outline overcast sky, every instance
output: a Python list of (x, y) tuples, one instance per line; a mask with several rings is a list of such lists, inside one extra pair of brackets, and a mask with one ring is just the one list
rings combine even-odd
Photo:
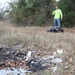
[(0, 3), (5, 3), (11, 0), (0, 0)]
[(55, 0), (58, 1), (60, 0)]
[[(0, 0), (0, 7), (1, 7), (5, 6), (4, 7), (8, 4), (6, 3), (14, 0), (12, 0)], [(55, 0), (58, 1), (60, 0)]]
[(8, 5), (8, 1), (9, 2), (12, 0), (0, 0), (0, 8), (3, 8), (4, 6), (5, 10)]
[[(0, 0), (0, 3), (5, 3), (11, 0)], [(58, 1), (60, 0), (55, 0)]]

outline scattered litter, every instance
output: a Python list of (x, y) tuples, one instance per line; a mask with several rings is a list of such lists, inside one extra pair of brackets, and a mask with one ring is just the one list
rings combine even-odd
[(61, 49), (62, 50), (57, 50), (58, 55), (59, 54), (63, 54), (63, 50)]
[(25, 74), (26, 73), (32, 73), (32, 71), (26, 70), (23, 68), (19, 68), (19, 70), (20, 72)]
[(55, 58), (50, 61), (53, 63), (61, 63), (63, 60), (59, 58)]
[(0, 70), (0, 75), (17, 75), (21, 72), (17, 71), (19, 70), (15, 68), (12, 69), (14, 70), (10, 70), (10, 68), (6, 69), (8, 68), (3, 68), (5, 69)]
[(30, 60), (32, 52), (30, 51), (28, 51), (26, 58), (26, 60), (24, 61), (26, 61)]
[[(0, 49), (0, 67), (1, 71), (0, 69), (0, 75), (25, 75), (26, 73), (30, 73), (41, 70), (48, 69), (46, 68), (50, 67), (51, 63), (53, 66), (53, 63), (57, 64), (58, 62), (59, 64), (63, 62), (61, 61), (63, 61), (61, 57), (58, 57), (60, 53), (61, 55), (63, 52), (63, 50), (57, 50), (57, 51), (52, 54), (54, 55), (50, 55), (48, 54), (47, 56), (47, 53), (44, 57), (44, 53), (41, 57), (41, 55), (38, 56), (39, 51), (34, 52), (36, 51), (34, 50), (29, 50), (31, 51), (25, 50), (21, 50), (23, 49), (19, 50), (18, 47), (19, 46), (20, 47), (22, 47), (18, 45), (18, 46), (16, 46), (12, 48), (11, 48), (7, 46), (2, 46)], [(57, 69), (58, 66), (56, 64), (57, 67), (52, 67), (53, 72), (55, 72)], [(72, 62), (72, 59), (70, 59), (70, 62)], [(13, 67), (13, 70), (11, 70), (11, 67)], [(8, 69), (5, 67), (10, 67)], [(42, 54), (42, 51), (41, 52)]]

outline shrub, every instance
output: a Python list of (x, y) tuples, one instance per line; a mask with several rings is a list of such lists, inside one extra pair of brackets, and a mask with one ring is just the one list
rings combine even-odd
[(75, 18), (75, 7), (74, 9), (75, 5), (73, 1), (74, 0), (62, 0), (58, 2), (58, 4), (60, 8), (63, 12), (64, 17), (63, 18), (63, 25), (66, 27), (74, 27), (75, 21), (74, 22)]
[[(43, 26), (45, 22), (45, 17), (43, 17), (47, 15), (45, 14), (49, 13), (47, 11), (49, 10), (47, 10), (49, 6), (49, 5), (51, 2), (51, 0), (18, 0), (18, 2), (14, 1), (16, 2), (10, 2), (9, 5), (10, 9), (8, 10), (12, 10), (8, 12), (10, 12), (10, 16), (13, 22), (18, 23), (18, 25), (22, 25), (22, 24), (26, 26), (26, 25), (30, 25), (30, 22), (32, 25), (32, 22), (34, 26), (34, 24), (37, 25), (41, 26), (42, 25)], [(43, 15), (42, 16), (38, 15), (42, 13)], [(49, 9), (50, 11), (51, 6)]]
[(39, 15), (36, 19), (36, 25), (39, 26), (44, 26), (45, 20), (45, 16), (43, 15)]

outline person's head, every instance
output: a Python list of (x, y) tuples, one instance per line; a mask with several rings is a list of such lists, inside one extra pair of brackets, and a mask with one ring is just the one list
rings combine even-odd
[(56, 4), (55, 8), (58, 9), (59, 8)]

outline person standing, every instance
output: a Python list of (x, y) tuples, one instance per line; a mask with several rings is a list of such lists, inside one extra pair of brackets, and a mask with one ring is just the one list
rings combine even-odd
[(60, 30), (61, 28), (61, 21), (63, 17), (62, 11), (61, 11), (57, 5), (54, 7), (56, 8), (55, 11), (52, 12), (52, 14), (54, 17), (54, 27), (56, 30)]

